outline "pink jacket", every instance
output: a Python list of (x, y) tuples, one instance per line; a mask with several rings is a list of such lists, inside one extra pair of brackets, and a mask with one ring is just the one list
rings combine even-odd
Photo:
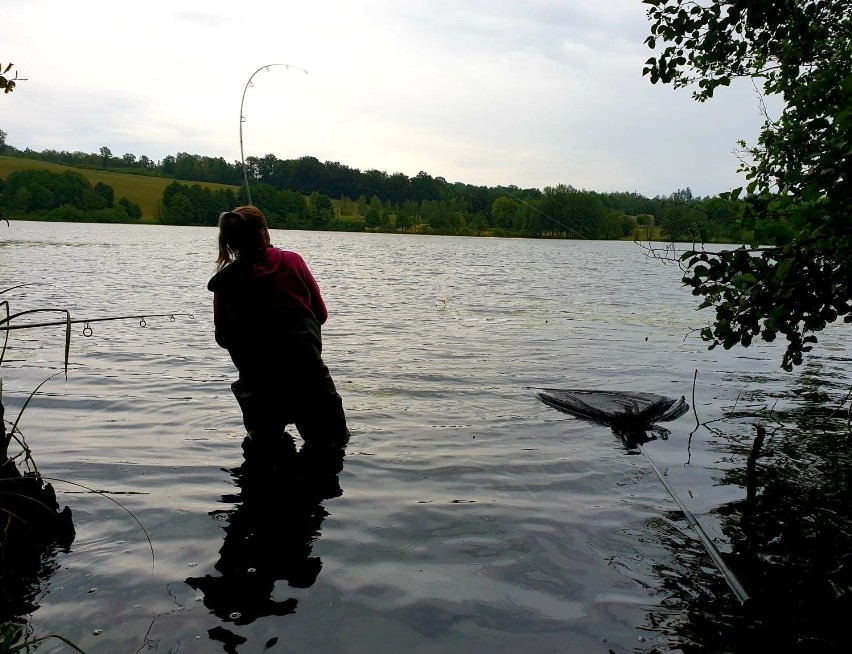
[(233, 342), (235, 338), (243, 340), (274, 331), (280, 324), (306, 318), (314, 318), (320, 325), (325, 323), (328, 317), (327, 309), (317, 284), (306, 263), (299, 254), (270, 246), (253, 256), (242, 256), (218, 272), (208, 283), (208, 289), (214, 292), (214, 320), (217, 344), (230, 349), (241, 344)]

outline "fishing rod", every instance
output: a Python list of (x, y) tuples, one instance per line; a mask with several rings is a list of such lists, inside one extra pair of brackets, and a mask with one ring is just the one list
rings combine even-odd
[(246, 120), (243, 113), (244, 104), (246, 93), (249, 87), (254, 85), (252, 81), (255, 75), (262, 70), (268, 70), (272, 67), (278, 66), (282, 66), (288, 69), (300, 70), (307, 75), (308, 71), (302, 68), (288, 64), (278, 63), (274, 63), (259, 67), (249, 78), (245, 86), (242, 96), (240, 107), (240, 113), (239, 132), (242, 168), (247, 197), (249, 206), (253, 204), (250, 192), (248, 177), (244, 154), (243, 124)]
[(73, 324), (85, 324), (83, 331), (83, 336), (90, 337), (93, 333), (89, 323), (123, 320), (138, 319), (140, 327), (147, 327), (147, 318), (157, 318), (166, 317), (170, 319), (170, 322), (175, 322), (177, 317), (187, 317), (191, 320), (195, 319), (193, 313), (146, 314), (130, 315), (96, 318), (53, 321), (34, 323), (29, 323), (22, 325), (3, 325), (9, 322), (14, 318), (28, 312), (22, 312), (0, 320), (0, 331), (9, 331), (33, 328), (53, 326), (67, 326)]
[[(246, 120), (244, 113), (244, 104), (246, 95), (248, 88), (253, 86), (253, 79), (260, 71), (264, 70), (268, 71), (272, 67), (280, 66), (285, 68), (298, 70), (308, 75), (308, 71), (300, 67), (283, 63), (274, 63), (262, 66), (252, 73), (246, 84), (241, 98), (239, 124), (239, 133), (241, 157), (241, 162), (243, 173), (244, 184), (249, 205), (253, 204), (251, 196), (247, 168), (245, 161), (244, 150), (243, 124)], [(522, 204), (527, 206), (558, 225), (582, 239), (589, 240), (586, 236), (549, 215), (523, 199), (513, 194), (507, 190), (502, 189), (500, 190)]]

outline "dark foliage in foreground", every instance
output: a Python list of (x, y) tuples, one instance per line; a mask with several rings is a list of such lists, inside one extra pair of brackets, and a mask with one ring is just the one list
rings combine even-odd
[[(652, 31), (646, 41), (652, 49), (663, 43), (661, 54), (648, 60), (644, 73), (656, 81), (680, 87), (696, 84), (695, 100), (704, 101), (739, 77), (758, 79), (766, 96), (779, 96), (785, 105), (777, 120), (767, 115), (756, 146), (746, 151), (742, 169), (749, 181), (743, 201), (737, 201), (735, 219), (752, 237), (741, 249), (718, 252), (696, 251), (683, 255), (689, 270), (684, 280), (703, 301), (701, 307), (716, 307), (716, 321), (701, 334), (713, 346), (749, 346), (756, 336), (771, 342), (780, 333), (788, 340), (782, 364), (787, 371), (800, 364), (822, 329), (839, 318), (852, 323), (852, 127), (852, 13), (846, 0), (729, 0), (702, 5), (686, 0), (646, 0)], [(726, 197), (733, 202), (743, 190), (737, 188)]]

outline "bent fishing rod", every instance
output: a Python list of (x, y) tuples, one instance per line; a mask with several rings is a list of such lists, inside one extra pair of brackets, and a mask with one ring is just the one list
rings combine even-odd
[(265, 70), (269, 71), (271, 67), (281, 66), (287, 69), (293, 69), (301, 71), (307, 75), (308, 71), (302, 68), (288, 64), (278, 63), (275, 63), (262, 66), (255, 71), (249, 78), (245, 86), (242, 96), (240, 107), (239, 136), (240, 141), (241, 159), (244, 181), (248, 203), (249, 205), (253, 204), (250, 192), (248, 177), (244, 154), (243, 125), (245, 121), (243, 110), (246, 93), (249, 87), (253, 85), (253, 79), (260, 71)]

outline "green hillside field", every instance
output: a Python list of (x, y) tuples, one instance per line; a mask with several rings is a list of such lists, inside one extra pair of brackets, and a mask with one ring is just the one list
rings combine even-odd
[[(72, 167), (53, 163), (7, 156), (0, 156), (0, 178), (5, 179), (14, 171), (32, 169), (43, 169), (58, 173), (71, 170), (81, 174), (89, 180), (92, 185), (102, 182), (111, 186), (114, 190), (116, 199), (124, 197), (140, 206), (143, 215), (142, 222), (154, 222), (164, 189), (175, 180), (164, 178)], [(183, 181), (181, 183), (190, 185), (197, 184), (213, 189), (222, 188), (230, 188), (236, 191), (240, 187), (214, 183)]]

